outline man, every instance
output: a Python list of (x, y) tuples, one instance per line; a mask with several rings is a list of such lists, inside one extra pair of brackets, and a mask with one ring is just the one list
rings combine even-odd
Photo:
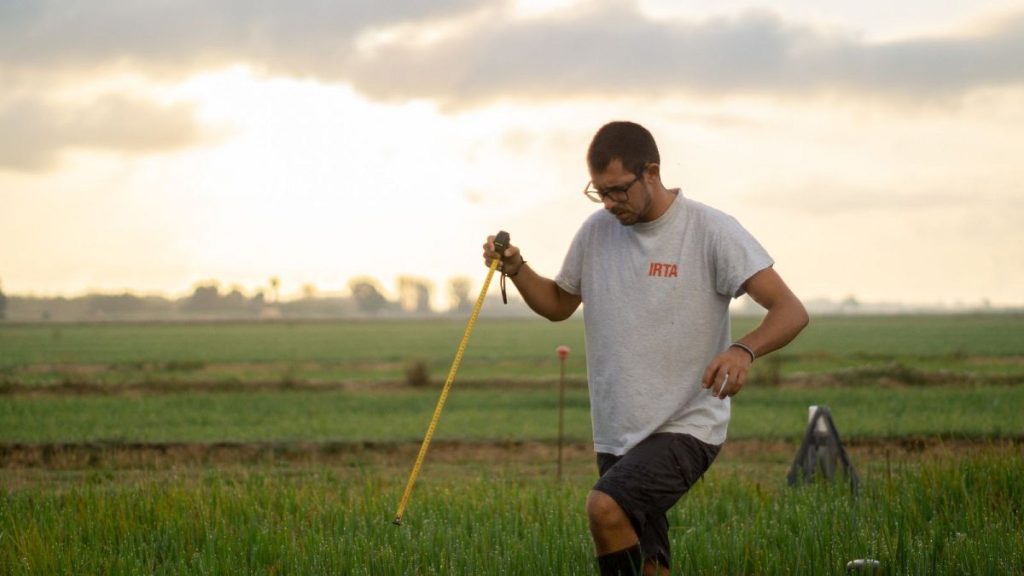
[[(591, 180), (584, 193), (605, 208), (587, 219), (575, 236), (559, 274), (552, 280), (532, 271), (515, 245), (497, 255), (491, 236), (484, 246), (485, 263), (500, 257), (502, 269), (534, 311), (555, 322), (567, 318), (585, 302), (585, 324), (593, 435), (600, 477), (587, 499), (586, 510), (601, 574), (667, 574), (671, 560), (666, 513), (708, 468), (725, 440), (730, 413), (730, 398), (742, 390), (752, 361), (789, 343), (809, 322), (805, 308), (772, 267), (774, 263), (765, 250), (733, 217), (687, 198), (677, 189), (666, 189), (660, 178), (660, 155), (651, 133), (632, 122), (611, 122), (597, 131), (586, 154)], [(729, 301), (745, 293), (768, 310), (760, 326), (733, 343), (730, 339)]]

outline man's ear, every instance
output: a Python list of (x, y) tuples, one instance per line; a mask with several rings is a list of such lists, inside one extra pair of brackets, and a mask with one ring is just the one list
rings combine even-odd
[(656, 163), (651, 163), (646, 166), (644, 173), (645, 180), (648, 176), (660, 179), (660, 165)]

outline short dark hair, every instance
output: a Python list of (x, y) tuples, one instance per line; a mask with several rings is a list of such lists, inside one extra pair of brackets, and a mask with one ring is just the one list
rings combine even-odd
[(603, 125), (594, 136), (587, 152), (588, 169), (595, 173), (603, 172), (613, 159), (619, 159), (625, 169), (638, 175), (649, 163), (660, 164), (660, 155), (652, 134), (641, 125), (626, 121), (616, 121)]

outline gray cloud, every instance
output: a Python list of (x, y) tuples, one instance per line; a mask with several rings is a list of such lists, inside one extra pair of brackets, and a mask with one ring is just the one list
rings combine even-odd
[(379, 98), (428, 97), (456, 104), (461, 101), (526, 95), (535, 97), (600, 96), (691, 93), (713, 95), (754, 93), (781, 96), (833, 93), (904, 99), (955, 97), (978, 87), (1024, 82), (1024, 12), (975, 36), (922, 38), (883, 43), (868, 43), (856, 36), (794, 23), (766, 11), (700, 21), (654, 20), (619, 8), (607, 9), (545, 21), (525, 20), (474, 27), (461, 36), (428, 48), (396, 44), (355, 62), (350, 76), (356, 86)]
[(74, 86), (76, 79), (111, 70), (125, 70), (151, 77), (186, 77), (198, 71), (244, 62), (268, 73), (342, 81), (359, 32), (466, 12), (478, 7), (481, 0), (356, 0), (335, 2), (330, 0), (227, 0), (212, 2), (204, 0), (91, 0), (87, 2), (67, 2), (63, 0), (0, 0), (0, 82), (8, 93), (0, 95), (0, 169), (43, 171), (54, 168), (62, 151), (71, 148), (94, 148), (132, 152), (162, 151), (194, 145), (207, 137), (188, 106), (165, 107), (115, 95), (71, 108), (48, 100), (50, 88)]
[(91, 0), (87, 2), (67, 2), (63, 0), (6, 0), (0, 3), (0, 66), (16, 69), (51, 67), (75, 70), (124, 65), (150, 70), (191, 73), (196, 66), (213, 66), (245, 61), (284, 74), (311, 74), (336, 79), (351, 51), (356, 34), (367, 29), (459, 13), (479, 5), (481, 0), (357, 0), (341, 1), (319, 0), (218, 0), (158, 0), (139, 2), (128, 0)]
[[(369, 97), (385, 100), (432, 99), (452, 108), (502, 99), (558, 99), (576, 97), (656, 96), (753, 94), (783, 97), (829, 94), (906, 101), (955, 98), (980, 87), (1019, 84), (1024, 80), (1024, 12), (1016, 13), (973, 35), (922, 37), (882, 43), (867, 42), (855, 33), (817, 28), (766, 11), (696, 20), (650, 18), (629, 0), (607, 0), (540, 18), (515, 18), (506, 0), (369, 0), (334, 2), (326, 0), (174, 0), (130, 1), (0, 0), (0, 80), (9, 87), (16, 79), (35, 89), (8, 92), (6, 104), (0, 100), (0, 166), (29, 170), (51, 166), (61, 150), (75, 146), (141, 150), (166, 149), (202, 141), (198, 123), (187, 108), (166, 109), (125, 98), (102, 100), (72, 112), (47, 101), (44, 86), (73, 83), (76, 77), (110, 69), (125, 69), (148, 76), (191, 75), (200, 70), (244, 62), (269, 74), (316, 77), (325, 81), (349, 83)], [(356, 41), (365, 31), (434, 30), (442, 22), (448, 34), (426, 44), (400, 32), (368, 52), (356, 50)], [(148, 130), (141, 130), (127, 120), (133, 116), (149, 118)]]
[(76, 148), (89, 148), (136, 153), (143, 152), (163, 152), (194, 145), (211, 137), (210, 131), (199, 126), (190, 105), (159, 106), (153, 103), (111, 95), (83, 105), (68, 106), (32, 99), (20, 99), (0, 105), (0, 169), (33, 172), (48, 171), (56, 166), (63, 151)]
[[(1004, 17), (1000, 23), (974, 35), (925, 37), (882, 43), (865, 42), (857, 33), (818, 28), (765, 11), (699, 20), (650, 19), (630, 0), (607, 0), (542, 18), (516, 19), (510, 12), (507, 0), (394, 0), (388, 1), (252, 0), (183, 0), (67, 2), (63, 0), (7, 0), (0, 3), (0, 70), (64, 69), (76, 71), (123, 65), (154, 74), (162, 72), (193, 73), (196, 67), (211, 67), (243, 62), (273, 74), (304, 76), (351, 83), (373, 97), (388, 99), (431, 98), (453, 104), (499, 98), (631, 95), (692, 93), (717, 95), (751, 93), (777, 95), (836, 93), (905, 98), (956, 96), (979, 87), (1024, 81), (1024, 12)], [(426, 30), (458, 19), (473, 18), (462, 30), (431, 44), (408, 42), (404, 35), (366, 54), (357, 53), (354, 42), (360, 33), (410, 24)]]

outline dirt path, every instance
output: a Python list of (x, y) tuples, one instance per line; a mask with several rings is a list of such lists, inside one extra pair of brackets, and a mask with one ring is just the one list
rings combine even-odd
[[(139, 468), (144, 469), (248, 465), (408, 466), (419, 451), (419, 442), (329, 442), (325, 443), (116, 443), (0, 444), (0, 469), (35, 469), (68, 470), (104, 468), (123, 469)], [(557, 461), (557, 444), (550, 442), (489, 442), (435, 441), (430, 445), (429, 462), (446, 464), (465, 465), (529, 466)], [(845, 446), (851, 457), (864, 461), (891, 458), (902, 460), (961, 454), (991, 446), (1024, 448), (1024, 438), (991, 440), (945, 439), (930, 437), (912, 437), (895, 439), (846, 440)], [(798, 442), (770, 440), (729, 440), (719, 460), (736, 463), (786, 462), (792, 459), (798, 448)], [(585, 462), (588, 467), (594, 462), (591, 444), (575, 442), (564, 446), (563, 455), (566, 462)]]

